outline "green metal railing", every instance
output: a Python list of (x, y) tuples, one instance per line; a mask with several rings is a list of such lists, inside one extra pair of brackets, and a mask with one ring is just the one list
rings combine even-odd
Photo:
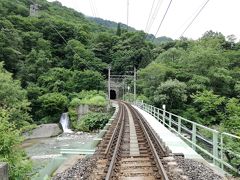
[(219, 167), (225, 171), (231, 173), (235, 173), (240, 175), (240, 137), (225, 132), (221, 132), (210, 128), (189, 120), (160, 108), (157, 108), (151, 105), (146, 104), (142, 102), (135, 102), (134, 104), (141, 109), (149, 113), (159, 121), (166, 127), (177, 134), (189, 144), (192, 148), (203, 156), (207, 160), (211, 162)]

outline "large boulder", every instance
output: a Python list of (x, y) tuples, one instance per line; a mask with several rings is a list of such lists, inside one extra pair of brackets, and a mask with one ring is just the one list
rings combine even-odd
[(44, 124), (40, 125), (36, 128), (32, 130), (32, 131), (25, 134), (26, 139), (42, 138), (53, 137), (58, 135), (62, 133), (63, 132), (61, 128), (60, 129), (59, 124), (55, 124), (51, 123), (53, 124)]

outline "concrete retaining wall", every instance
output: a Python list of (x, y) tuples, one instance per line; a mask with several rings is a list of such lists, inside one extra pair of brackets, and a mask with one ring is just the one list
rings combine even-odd
[(8, 167), (7, 163), (4, 163), (0, 162), (0, 180), (8, 180)]

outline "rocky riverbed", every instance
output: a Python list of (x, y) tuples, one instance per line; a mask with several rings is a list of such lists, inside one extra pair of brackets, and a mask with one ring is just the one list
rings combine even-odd
[(33, 169), (34, 173), (45, 167), (52, 159), (58, 156), (61, 156), (60, 151), (60, 149), (65, 148), (81, 148), (85, 146), (88, 142), (91, 142), (96, 135), (96, 133), (95, 133), (73, 132), (75, 133), (64, 133), (56, 137), (48, 138), (42, 138), (26, 140), (22, 145), (22, 146), (26, 151), (28, 155), (33, 161)]

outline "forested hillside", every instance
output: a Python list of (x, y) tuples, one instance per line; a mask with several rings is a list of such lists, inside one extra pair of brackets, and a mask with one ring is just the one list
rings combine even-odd
[[(30, 17), (29, 14), (30, 1), (26, 0), (16, 1), (12, 1), (2, 0), (0, 6), (0, 11), (2, 15), (0, 22), (1, 30), (0, 34), (1, 42), (0, 47), (1, 51), (0, 56), (0, 60), (4, 62), (4, 68), (13, 74), (14, 78), (20, 80), (22, 87), (27, 91), (28, 99), (30, 102), (31, 114), (35, 122), (51, 122), (58, 121), (59, 112), (63, 112), (72, 93), (84, 90), (105, 90), (105, 85), (104, 81), (108, 64), (112, 64), (112, 69), (117, 73), (123, 73), (127, 70), (132, 69), (134, 65), (139, 68), (145, 67), (153, 58), (153, 45), (145, 41), (145, 34), (142, 32), (127, 32), (118, 27), (118, 32), (93, 23), (87, 19), (80, 13), (62, 6), (59, 2), (49, 3), (43, 0), (39, 0), (38, 3), (40, 8), (38, 17)], [(48, 97), (48, 101), (52, 100), (51, 105), (57, 105), (52, 108), (51, 116), (56, 114), (56, 118), (45, 118), (49, 113), (49, 103), (44, 99)]]
[(105, 21), (98, 24), (78, 12), (62, 6), (58, 1), (50, 3), (45, 0), (35, 0), (39, 6), (38, 16), (29, 16), (29, 8), (32, 2), (28, 0), (0, 0), (0, 7), (0, 129), (0, 133), (5, 135), (0, 136), (0, 160), (9, 162), (12, 179), (22, 179), (30, 170), (30, 166), (25, 154), (18, 148), (22, 140), (20, 134), (36, 124), (58, 122), (61, 113), (75, 107), (77, 98), (94, 94), (101, 100), (98, 95), (106, 95), (101, 91), (106, 91), (107, 66), (111, 65), (113, 73), (122, 74), (133, 70), (134, 65), (138, 70), (137, 92), (140, 99), (159, 107), (163, 104), (167, 104), (167, 110), (174, 112), (199, 123), (240, 135), (240, 43), (234, 42), (234, 36), (226, 37), (220, 33), (210, 31), (205, 33), (202, 38), (195, 41), (184, 38), (175, 40), (165, 37), (150, 41), (155, 38), (140, 31), (128, 31), (119, 24), (115, 29)]
[[(39, 0), (35, 1), (39, 5), (38, 16), (29, 16), (29, 9), (32, 1), (26, 0), (1, 0), (0, 3), (0, 71), (0, 133), (5, 135), (0, 137), (0, 161), (5, 161), (9, 163), (10, 167), (11, 179), (24, 179), (30, 169), (30, 165), (23, 151), (19, 149), (19, 144), (23, 141), (19, 134), (31, 128), (36, 124), (58, 122), (62, 112), (66, 112), (75, 102), (79, 97), (86, 96), (91, 98), (96, 101), (102, 100), (97, 93), (105, 95), (102, 91), (106, 91), (106, 86), (105, 82), (108, 64), (111, 64), (113, 72), (122, 74), (126, 71), (132, 70), (134, 65), (139, 68), (143, 68), (153, 60), (155, 55), (153, 51), (154, 45), (145, 41), (145, 33), (137, 31), (133, 32), (128, 32), (120, 26), (115, 30), (104, 27), (89, 20), (84, 15), (73, 10), (62, 6), (59, 2), (50, 3), (45, 0)], [(96, 98), (91, 96), (96, 94)]]
[(209, 126), (218, 126), (221, 130), (240, 135), (240, 54), (240, 42), (236, 43), (233, 35), (226, 37), (219, 33), (208, 31), (199, 39), (195, 41), (184, 38), (161, 45), (158, 48), (161, 52), (154, 61), (139, 73), (139, 90), (146, 96), (145, 100), (159, 107), (163, 104), (167, 104), (167, 110), (181, 115), (193, 121)]

